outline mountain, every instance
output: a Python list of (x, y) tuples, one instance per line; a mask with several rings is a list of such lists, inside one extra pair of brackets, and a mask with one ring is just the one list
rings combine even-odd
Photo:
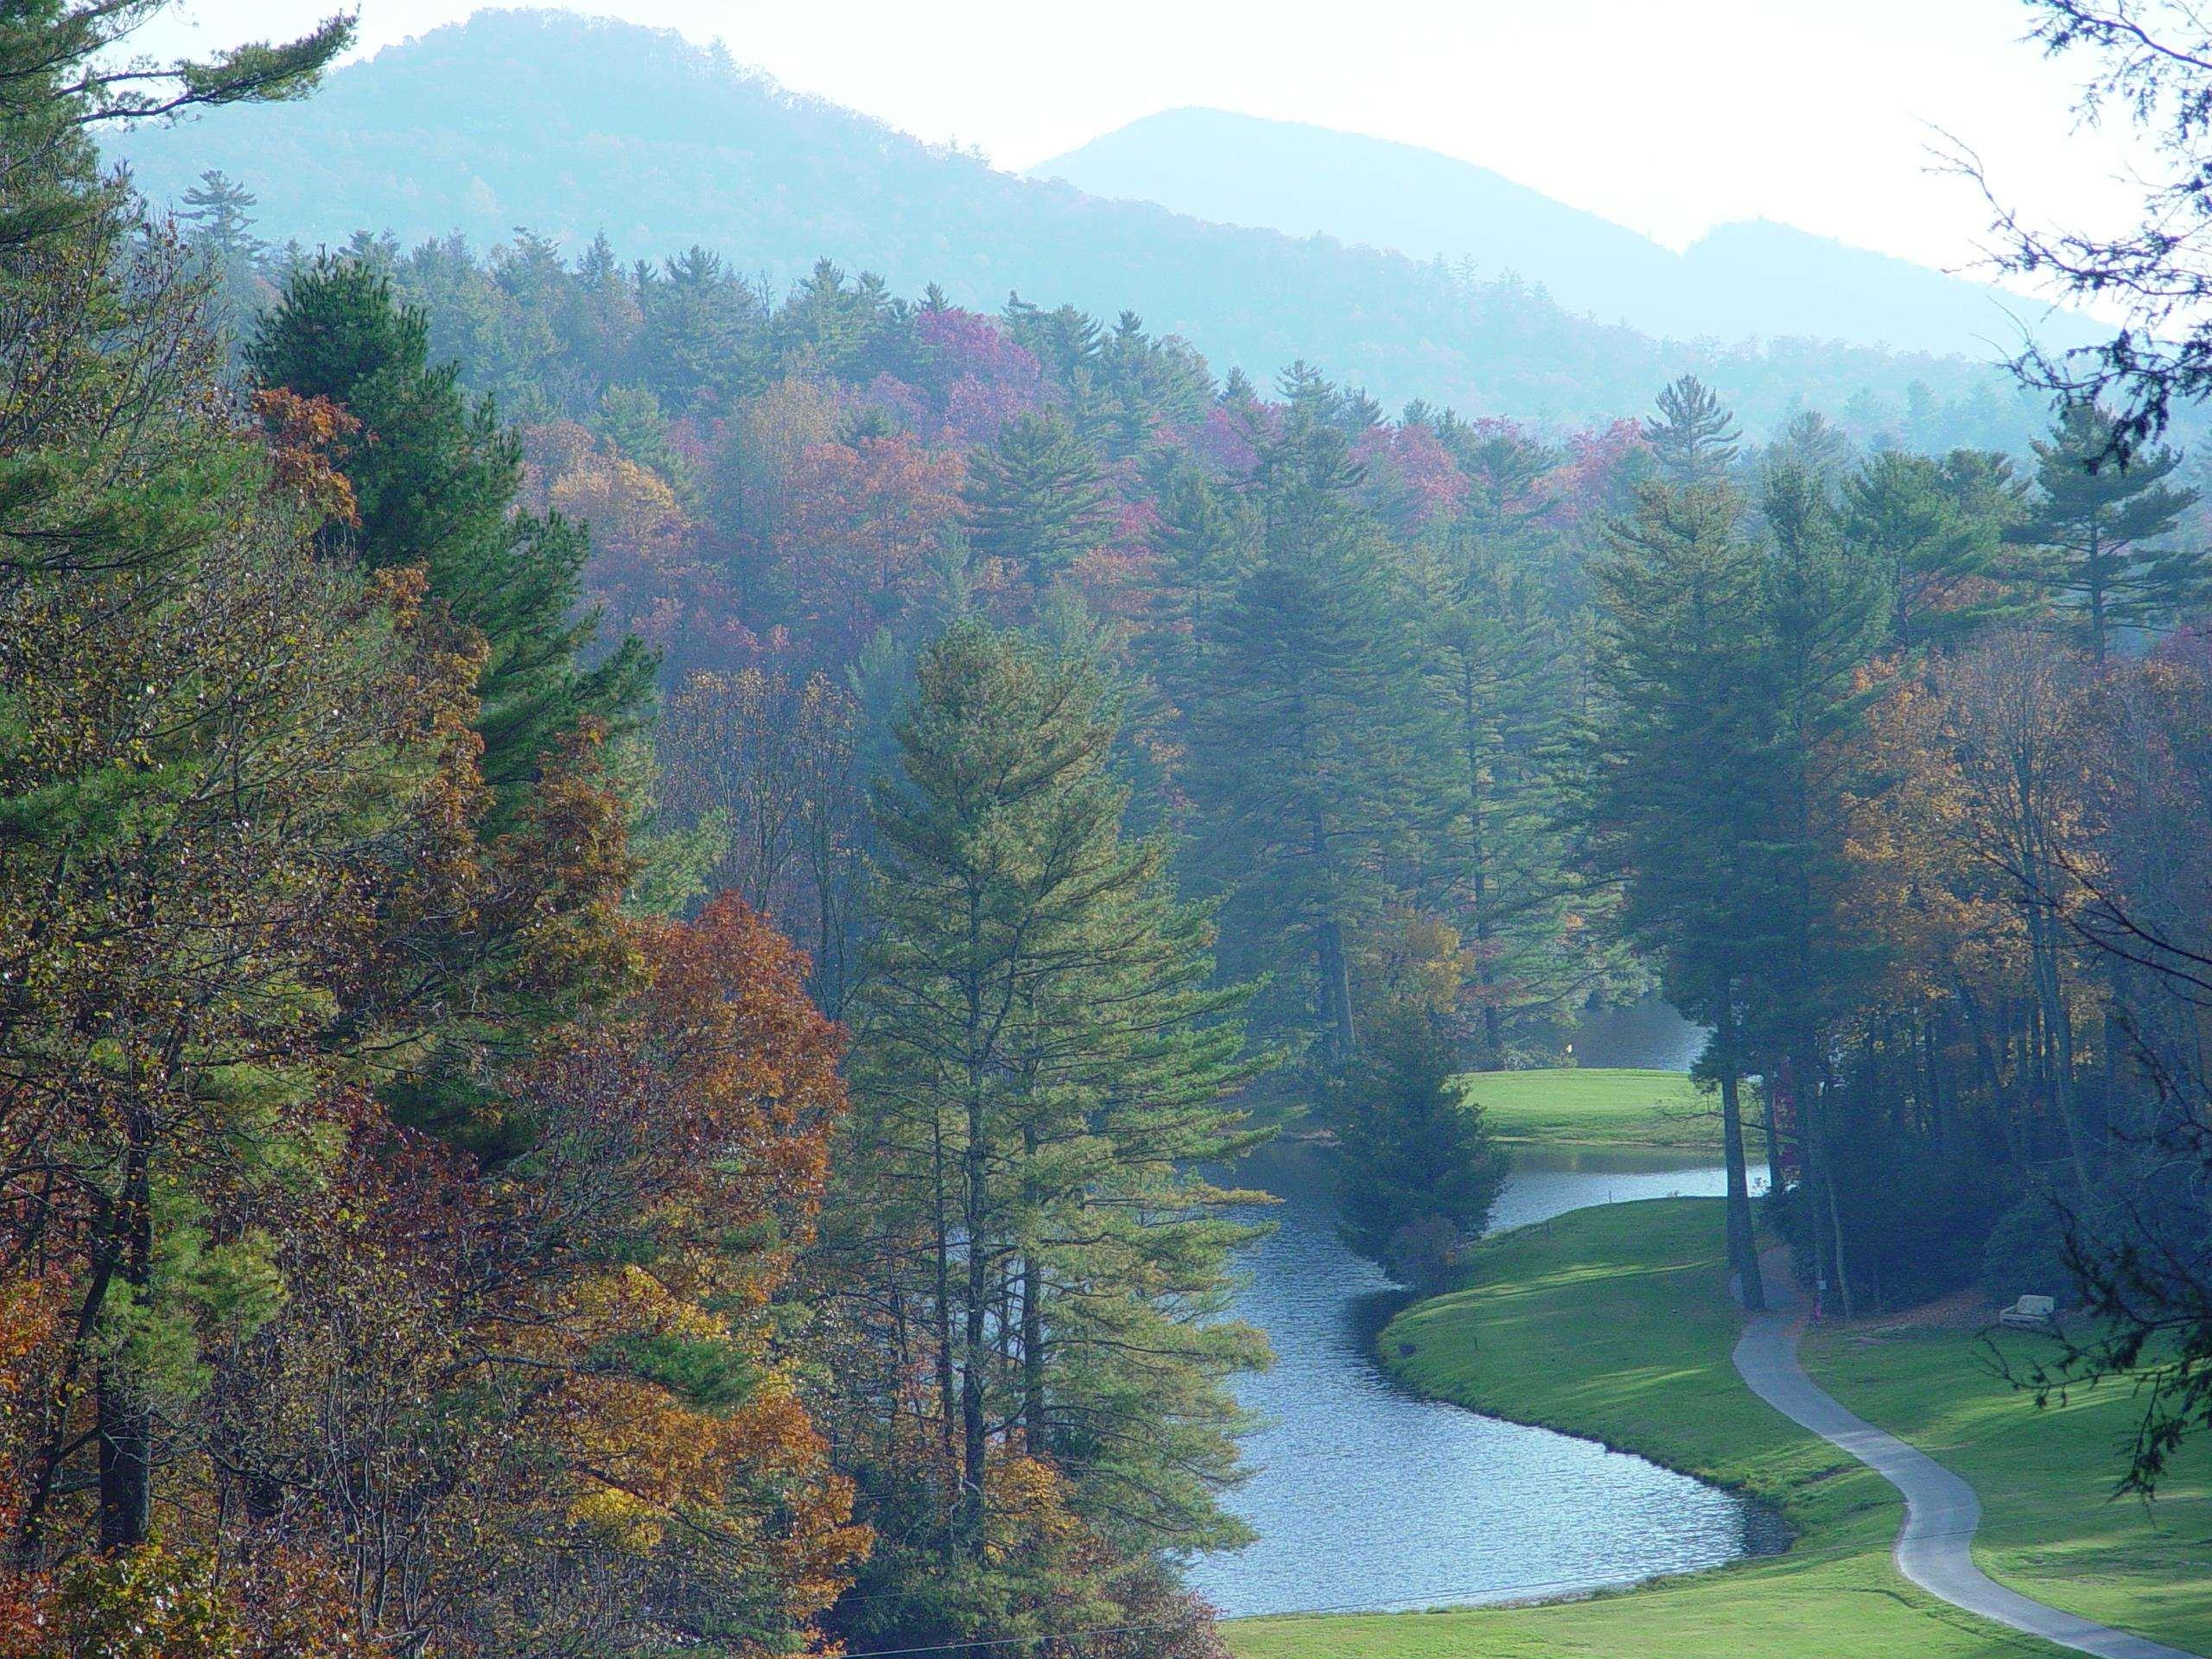
[[(137, 128), (109, 141), (152, 200), (174, 203), (205, 168), (220, 169), (257, 194), (261, 236), (340, 246), (356, 231), (391, 232), (404, 242), (455, 234), (486, 247), (525, 227), (575, 250), (602, 230), (625, 257), (663, 257), (696, 244), (779, 289), (826, 257), (912, 295), (935, 281), (957, 302), (993, 310), (1012, 292), (1047, 305), (1068, 302), (1110, 319), (1125, 307), (1263, 384), (1299, 357), (1395, 406), (1416, 397), (1474, 413), (1573, 423), (1641, 411), (1669, 377), (1694, 370), (1723, 388), (1752, 431), (1771, 428), (1802, 401), (1870, 435), (1893, 429), (1906, 442), (2013, 442), (2038, 420), (1987, 359), (1899, 354), (1815, 340), (1678, 345), (1572, 311), (1518, 280), (1473, 279), (1440, 263), (1319, 237), (1214, 224), (1152, 203), (1106, 200), (1065, 183), (1022, 179), (777, 83), (673, 34), (558, 12), (493, 11), (428, 34), (340, 69), (316, 97), (294, 105), (218, 109), (181, 126)], [(1530, 225), (1586, 219), (1526, 192), (1516, 200)], [(1597, 265), (1605, 254), (1605, 227), (1588, 231)]]
[(1415, 257), (1470, 257), (1494, 275), (1511, 272), (1543, 285), (1567, 308), (1615, 321), (1629, 319), (1632, 297), (1671, 277), (1677, 255), (1633, 231), (1559, 202), (1496, 172), (1418, 147), (1300, 123), (1274, 121), (1211, 109), (1185, 108), (1146, 117), (1028, 170), (1033, 179), (1064, 181), (1102, 199), (1152, 201), (1210, 221), (1272, 229), (1296, 237), (1325, 236)]
[(1597, 215), (1567, 207), (1488, 168), (1411, 145), (1306, 124), (1201, 109), (1179, 109), (1142, 118), (1030, 170), (1031, 177), (1063, 180), (1100, 197), (1151, 201), (1208, 219), (1304, 236), (1320, 234), (1420, 257), (1439, 256), (1538, 283), (1569, 309), (1671, 337), (1815, 336), (1903, 349), (1993, 357), (2013, 352), (2028, 324), (2050, 344), (2070, 345), (2101, 337), (2095, 326), (2009, 293), (1765, 220), (1719, 226), (1681, 254)]

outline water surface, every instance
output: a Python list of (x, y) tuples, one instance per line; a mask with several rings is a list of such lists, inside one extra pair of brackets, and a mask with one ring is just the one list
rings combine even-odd
[[(1276, 1233), (1249, 1249), (1238, 1314), (1265, 1328), (1278, 1357), (1274, 1370), (1241, 1381), (1239, 1397), (1269, 1424), (1244, 1444), (1255, 1473), (1228, 1502), (1261, 1535), (1249, 1549), (1195, 1563), (1190, 1582), (1229, 1616), (1464, 1605), (1582, 1592), (1707, 1567), (1782, 1546), (1786, 1537), (1775, 1517), (1738, 1497), (1596, 1444), (1419, 1399), (1391, 1382), (1372, 1357), (1375, 1335), (1404, 1299), (1382, 1272), (1340, 1242), (1325, 1154), (1288, 1144), (1262, 1150), (1238, 1172), (1237, 1183), (1277, 1193)], [(1679, 1154), (1569, 1151), (1516, 1152), (1516, 1173), (1498, 1205), (1494, 1224), (1509, 1228), (1594, 1204), (1675, 1195), (1719, 1196), (1724, 1172)]]

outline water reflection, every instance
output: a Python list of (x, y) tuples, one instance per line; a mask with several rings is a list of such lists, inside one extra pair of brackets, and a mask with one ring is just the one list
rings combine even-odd
[[(1239, 1172), (1240, 1184), (1266, 1187), (1285, 1201), (1270, 1213), (1279, 1230), (1250, 1250), (1241, 1314), (1267, 1329), (1278, 1357), (1274, 1370), (1243, 1381), (1240, 1397), (1270, 1424), (1245, 1444), (1256, 1473), (1230, 1501), (1261, 1536), (1248, 1550), (1198, 1562), (1191, 1583), (1229, 1615), (1471, 1604), (1615, 1586), (1781, 1547), (1779, 1522), (1740, 1498), (1594, 1444), (1420, 1400), (1393, 1385), (1371, 1357), (1374, 1334), (1401, 1299), (1382, 1272), (1341, 1243), (1325, 1159), (1307, 1147), (1266, 1148)], [(1662, 1153), (1631, 1157), (1593, 1151), (1522, 1154), (1495, 1219), (1508, 1228), (1593, 1204), (1649, 1197), (1719, 1194), (1722, 1172)]]

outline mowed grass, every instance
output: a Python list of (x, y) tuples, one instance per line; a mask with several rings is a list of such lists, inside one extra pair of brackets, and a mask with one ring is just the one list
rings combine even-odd
[[(1914, 1442), (1970, 1481), (1985, 1505), (1974, 1554), (1985, 1571), (2014, 1587), (2094, 1619), (2149, 1634), (2186, 1649), (2212, 1653), (2212, 1451), (2185, 1446), (2152, 1506), (2113, 1492), (2139, 1404), (2123, 1384), (2082, 1391), (2039, 1412), (1994, 1372), (1992, 1351), (1974, 1332), (1878, 1328), (1817, 1333), (1802, 1350), (1809, 1370), (1853, 1411)], [(2049, 1339), (2005, 1332), (1997, 1341), (2018, 1366)]]
[[(1459, 1080), (1465, 1095), (1482, 1105), (1493, 1133), (1506, 1141), (1618, 1147), (1690, 1147), (1718, 1151), (1722, 1141), (1717, 1096), (1702, 1092), (1686, 1073), (1657, 1070), (1563, 1068), (1465, 1074)], [(1748, 1142), (1755, 1150), (1764, 1145), (1752, 1122), (1753, 1103), (1748, 1090), (1744, 1102)]]
[[(1224, 1627), (1239, 1659), (1561, 1659), (1569, 1656), (1633, 1656), (1646, 1659), (1859, 1659), (1888, 1655), (1967, 1659), (2059, 1652), (1936, 1603), (1895, 1573), (1889, 1554), (1902, 1508), (1887, 1484), (1759, 1402), (1738, 1380), (1729, 1357), (1741, 1319), (1726, 1293), (1717, 1199), (1668, 1199), (1586, 1210), (1489, 1242), (1477, 1254), (1468, 1288), (1414, 1306), (1382, 1338), (1393, 1370), (1421, 1391), (1494, 1414), (1593, 1437), (1756, 1495), (1779, 1508), (1799, 1534), (1789, 1554), (1621, 1593), (1551, 1606), (1243, 1621)], [(1853, 1334), (1808, 1343), (1808, 1362), (1866, 1414), (1910, 1433), (1919, 1411), (1936, 1434), (1955, 1433), (1960, 1446), (1929, 1444), (1979, 1484), (1989, 1471), (1990, 1568), (2053, 1601), (2206, 1652), (2212, 1639), (2200, 1578), (2202, 1525), (2107, 1504), (2114, 1402), (2041, 1421), (1978, 1362), (1971, 1336), (1955, 1333), (1879, 1341)], [(2098, 1574), (2086, 1583), (2051, 1584), (2044, 1575), (2082, 1568)]]

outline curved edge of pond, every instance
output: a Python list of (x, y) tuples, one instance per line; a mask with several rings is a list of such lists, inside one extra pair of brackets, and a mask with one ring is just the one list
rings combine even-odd
[(1643, 1446), (1535, 1414), (1489, 1407), (1475, 1408), (1446, 1395), (1424, 1391), (1401, 1369), (1405, 1352), (1393, 1353), (1384, 1339), (1389, 1327), (1402, 1314), (1454, 1291), (1427, 1296), (1402, 1288), (1362, 1299), (1360, 1325), (1377, 1368), (1392, 1387), (1411, 1398), (1464, 1411), (1471, 1415), (1542, 1430), (1638, 1459), (1733, 1497), (1745, 1507), (1745, 1548), (1740, 1556), (1713, 1566), (1656, 1574), (1628, 1585), (1482, 1603), (1481, 1606), (1530, 1606), (1632, 1593), (1650, 1587), (1731, 1572), (1788, 1554), (1802, 1535), (1778, 1505), (1741, 1483), (1672, 1461)]

